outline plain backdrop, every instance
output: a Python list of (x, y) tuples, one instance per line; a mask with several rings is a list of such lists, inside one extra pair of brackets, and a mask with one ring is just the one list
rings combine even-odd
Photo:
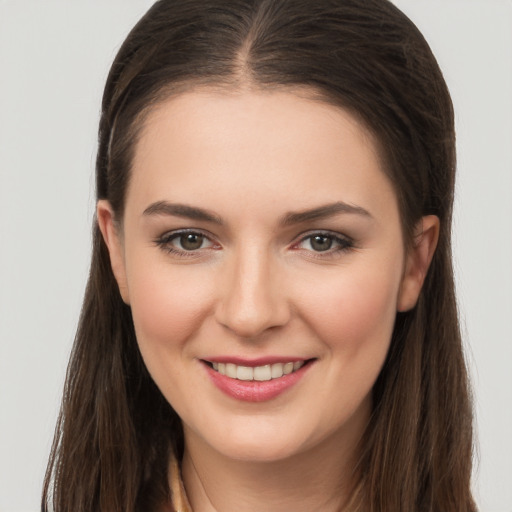
[[(101, 92), (112, 58), (129, 29), (151, 4), (149, 0), (0, 0), (0, 512), (36, 512), (39, 508), (41, 484), (53, 434), (67, 362), (82, 299), (90, 253), (90, 229), (94, 208), (93, 173)], [(476, 423), (479, 439), (474, 481), (475, 493), (483, 512), (512, 512), (512, 31), (512, 3), (507, 0), (395, 0), (423, 32), (437, 56), (452, 93), (456, 111), (458, 142), (458, 176), (455, 223), (455, 264), (463, 331), (475, 389)]]

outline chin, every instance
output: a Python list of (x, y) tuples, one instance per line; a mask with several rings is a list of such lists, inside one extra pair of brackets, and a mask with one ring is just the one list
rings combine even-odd
[(300, 443), (288, 443), (286, 445), (282, 439), (277, 439), (269, 440), (267, 439), (258, 441), (254, 439), (244, 442), (241, 440), (235, 443), (231, 442), (227, 445), (218, 446), (224, 456), (234, 460), (258, 463), (268, 463), (281, 461), (289, 458), (301, 452), (303, 448)]
[(283, 430), (275, 426), (265, 425), (258, 429), (253, 417), (252, 425), (232, 427), (226, 426), (222, 429), (212, 429), (207, 432), (193, 432), (185, 426), (185, 436), (197, 446), (197, 440), (204, 450), (211, 450), (229, 459), (248, 462), (275, 462), (286, 459), (307, 449), (307, 436), (302, 436), (296, 429), (290, 437), (290, 428)]

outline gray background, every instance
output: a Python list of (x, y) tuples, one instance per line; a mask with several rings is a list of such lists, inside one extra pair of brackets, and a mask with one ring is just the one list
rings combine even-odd
[[(66, 365), (79, 312), (89, 261), (90, 228), (93, 212), (93, 172), (100, 96), (110, 62), (126, 33), (150, 4), (151, 0), (0, 0), (0, 512), (38, 511), (41, 484), (55, 424)], [(473, 486), (483, 512), (512, 512), (512, 277), (512, 2), (505, 0), (395, 0), (424, 33), (437, 56), (452, 92), (457, 117), (459, 169), (455, 223), (455, 262), (463, 330), (474, 381), (479, 445)]]

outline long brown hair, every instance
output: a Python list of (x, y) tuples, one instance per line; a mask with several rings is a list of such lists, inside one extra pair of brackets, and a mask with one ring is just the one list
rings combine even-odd
[[(380, 145), (383, 166), (396, 191), (406, 240), (411, 244), (413, 227), (422, 215), (437, 214), (441, 223), (440, 240), (418, 302), (414, 310), (398, 314), (388, 357), (374, 387), (374, 410), (365, 436), (359, 467), (360, 481), (353, 497), (354, 510), (381, 512), (475, 512), (470, 490), (472, 451), (472, 411), (455, 301), (450, 239), (455, 167), (455, 143), (453, 110), (446, 84), (427, 43), (412, 22), (387, 0), (159, 0), (129, 33), (112, 66), (103, 97), (97, 161), (97, 199), (109, 199), (117, 218), (122, 220), (125, 195), (138, 134), (149, 110), (170, 95), (204, 84), (232, 88), (248, 85), (258, 88), (307, 87), (325, 101), (349, 110), (367, 126)], [(130, 309), (121, 299), (111, 268), (107, 250), (95, 221), (92, 263), (82, 312), (67, 375), (62, 406), (44, 486), (42, 510), (53, 504), (54, 512), (147, 511), (168, 499), (167, 467), (170, 454), (182, 455), (183, 437), (180, 420), (150, 378), (138, 350)]]

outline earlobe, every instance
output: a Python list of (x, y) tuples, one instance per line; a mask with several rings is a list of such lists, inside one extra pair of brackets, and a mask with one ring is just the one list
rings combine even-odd
[(129, 296), (127, 284), (125, 265), (122, 242), (120, 238), (118, 227), (115, 221), (114, 213), (110, 204), (107, 200), (99, 200), (97, 204), (97, 221), (105, 243), (108, 248), (112, 270), (118, 285), (121, 296), (125, 303), (129, 305)]
[(413, 308), (416, 304), (436, 248), (439, 236), (440, 223), (439, 222), (439, 217), (432, 215), (422, 217), (417, 226), (413, 244), (406, 257), (406, 262), (397, 303), (397, 311), (404, 312)]

